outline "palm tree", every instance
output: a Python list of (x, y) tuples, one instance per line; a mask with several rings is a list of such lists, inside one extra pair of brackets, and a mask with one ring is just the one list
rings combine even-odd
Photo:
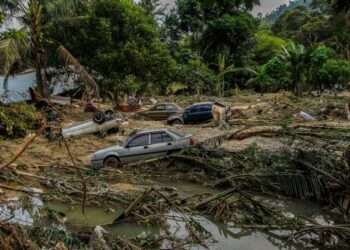
[(298, 97), (302, 95), (303, 91), (305, 76), (307, 70), (307, 66), (309, 57), (309, 54), (303, 45), (299, 44), (295, 44), (294, 42), (290, 42), (288, 47), (283, 47), (282, 52), (279, 57), (288, 64), (289, 71), (291, 84), (294, 88), (294, 92)]
[(5, 0), (0, 2), (0, 11), (7, 14), (9, 16), (18, 20), (22, 26), (19, 31), (24, 35), (18, 36), (10, 37), (0, 41), (0, 50), (3, 54), (4, 60), (4, 72), (6, 76), (5, 81), (10, 76), (18, 72), (25, 61), (29, 61), (31, 65), (35, 68), (38, 91), (41, 96), (46, 97), (49, 95), (49, 87), (45, 78), (44, 69), (47, 67), (46, 62), (46, 52), (45, 47), (50, 44), (55, 44), (58, 48), (58, 56), (66, 63), (74, 66), (88, 86), (93, 86), (98, 95), (98, 87), (94, 80), (80, 63), (75, 59), (71, 53), (56, 41), (44, 36), (43, 30), (50, 20), (54, 18), (63, 18), (72, 17), (77, 14), (82, 10), (85, 5), (86, 9), (93, 2), (90, 0)]

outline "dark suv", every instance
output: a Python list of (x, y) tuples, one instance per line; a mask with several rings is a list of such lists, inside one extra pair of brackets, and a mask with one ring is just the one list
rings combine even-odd
[(212, 113), (212, 109), (213, 105), (216, 105), (225, 108), (226, 117), (229, 117), (230, 111), (230, 107), (228, 107), (222, 104), (215, 102), (208, 102), (204, 103), (197, 103), (187, 107), (183, 113), (178, 113), (173, 115), (168, 118), (167, 122), (169, 125), (178, 124), (197, 124), (206, 122), (212, 119), (213, 117)]

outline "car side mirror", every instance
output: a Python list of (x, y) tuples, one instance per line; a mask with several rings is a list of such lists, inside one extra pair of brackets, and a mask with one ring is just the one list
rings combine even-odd
[(127, 149), (131, 147), (128, 145), (125, 146), (126, 150)]

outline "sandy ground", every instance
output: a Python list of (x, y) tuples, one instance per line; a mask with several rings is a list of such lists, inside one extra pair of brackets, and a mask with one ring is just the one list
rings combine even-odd
[[(325, 97), (306, 98), (299, 102), (293, 102), (287, 98), (285, 94), (267, 94), (263, 96), (257, 95), (253, 95), (248, 93), (237, 97), (217, 99), (208, 97), (196, 100), (192, 98), (177, 98), (177, 100), (166, 98), (159, 98), (159, 101), (176, 101), (183, 107), (192, 102), (201, 101), (216, 100), (228, 105), (233, 109), (240, 109), (244, 115), (243, 124), (232, 125), (229, 131), (220, 130), (212, 126), (187, 125), (185, 126), (167, 126), (165, 121), (143, 121), (134, 119), (132, 114), (128, 114), (129, 120), (129, 128), (123, 133), (116, 133), (108, 135), (103, 138), (97, 135), (86, 135), (81, 137), (70, 139), (68, 142), (70, 149), (77, 162), (89, 167), (91, 154), (98, 150), (114, 145), (121, 144), (129, 135), (132, 131), (136, 130), (162, 128), (170, 128), (183, 134), (191, 134), (197, 143), (216, 136), (237, 131), (243, 128), (248, 124), (254, 124), (276, 122), (288, 122), (289, 124), (300, 123), (306, 126), (324, 126), (350, 128), (350, 122), (340, 118), (330, 115), (325, 118), (315, 122), (307, 122), (298, 118), (297, 114), (299, 110), (304, 110), (309, 111), (312, 115), (316, 115), (319, 109), (330, 103), (337, 105), (341, 105), (349, 98), (345, 96), (341, 98)], [(66, 148), (58, 142), (49, 142), (45, 137), (39, 137), (34, 141), (17, 161), (13, 165), (14, 167), (35, 169), (55, 164), (60, 165), (72, 165), (67, 153)], [(266, 149), (273, 149), (283, 146), (279, 138), (272, 138), (252, 137), (241, 141), (233, 140), (225, 142), (220, 148), (224, 150), (237, 151), (244, 149), (254, 143)], [(26, 138), (13, 140), (0, 140), (0, 162), (4, 162), (9, 160), (20, 149), (22, 144), (33, 134), (29, 134)], [(63, 127), (73, 123), (91, 119), (92, 114), (83, 112), (83, 106), (74, 105), (73, 107), (60, 109), (64, 116)], [(102, 110), (110, 108), (109, 104), (101, 105)], [(237, 122), (243, 119), (237, 118), (232, 122)]]

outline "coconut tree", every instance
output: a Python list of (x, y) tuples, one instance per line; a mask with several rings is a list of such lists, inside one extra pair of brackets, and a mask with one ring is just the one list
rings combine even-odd
[(72, 17), (77, 16), (83, 10), (93, 3), (89, 0), (2, 0), (0, 3), (0, 11), (12, 19), (17, 19), (21, 26), (20, 30), (21, 36), (13, 36), (7, 37), (0, 42), (0, 50), (3, 54), (4, 62), (3, 71), (7, 77), (5, 79), (14, 74), (23, 66), (23, 62), (29, 61), (31, 65), (35, 68), (36, 73), (37, 87), (40, 95), (46, 98), (49, 94), (49, 87), (45, 77), (44, 69), (47, 67), (46, 62), (47, 57), (45, 48), (52, 45), (57, 46), (58, 56), (66, 63), (73, 66), (81, 75), (84, 80), (89, 86), (93, 86), (98, 94), (97, 84), (81, 64), (74, 58), (72, 54), (56, 41), (44, 36), (43, 30), (48, 23), (54, 19)]

